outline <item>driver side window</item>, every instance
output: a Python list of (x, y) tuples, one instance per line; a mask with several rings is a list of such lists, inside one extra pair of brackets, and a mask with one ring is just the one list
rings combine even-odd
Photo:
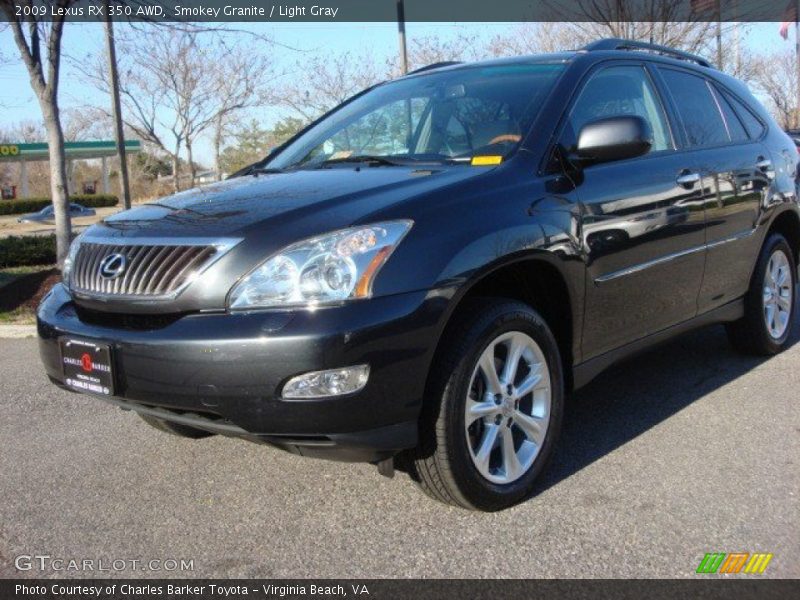
[(562, 139), (562, 145), (567, 148), (574, 147), (581, 128), (592, 121), (619, 116), (638, 116), (644, 118), (650, 125), (654, 138), (651, 151), (667, 150), (671, 147), (670, 135), (664, 110), (644, 68), (639, 66), (627, 65), (606, 68), (594, 74), (582, 90), (571, 111)]

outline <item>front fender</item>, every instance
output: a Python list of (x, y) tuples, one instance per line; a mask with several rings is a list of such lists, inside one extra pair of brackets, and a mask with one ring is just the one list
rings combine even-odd
[(544, 263), (556, 271), (564, 283), (569, 297), (572, 326), (572, 359), (580, 361), (580, 342), (582, 338), (585, 286), (585, 257), (578, 235), (578, 220), (576, 207), (559, 199), (547, 198), (536, 203), (536, 209), (527, 211), (523, 221), (474, 236), (462, 246), (442, 268), (432, 292), (447, 298), (447, 306), (443, 313), (439, 332), (440, 336), (463, 299), (480, 283), (500, 270), (525, 263)]

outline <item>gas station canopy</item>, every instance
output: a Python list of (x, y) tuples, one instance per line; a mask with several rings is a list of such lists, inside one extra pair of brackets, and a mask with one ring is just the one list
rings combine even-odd
[[(15, 161), (40, 161), (49, 159), (48, 143), (0, 143), (0, 162)], [(85, 142), (65, 142), (64, 147), (66, 159), (90, 159), (116, 156), (116, 145), (114, 141), (87, 141)], [(135, 153), (141, 151), (141, 142), (137, 140), (126, 140), (124, 144), (127, 153)]]
[[(26, 166), (28, 162), (44, 161), (49, 159), (48, 143), (0, 143), (0, 162), (20, 162), (20, 185), (22, 198), (29, 196), (28, 176)], [(68, 142), (64, 143), (65, 156), (68, 161), (86, 159), (102, 159), (102, 189), (105, 194), (109, 193), (109, 177), (107, 159), (116, 155), (116, 143), (112, 141), (85, 141), (81, 142)], [(137, 140), (126, 140), (124, 144), (127, 154), (141, 152), (141, 142)], [(17, 187), (13, 187), (11, 197), (15, 197)], [(70, 182), (70, 189), (75, 188)]]

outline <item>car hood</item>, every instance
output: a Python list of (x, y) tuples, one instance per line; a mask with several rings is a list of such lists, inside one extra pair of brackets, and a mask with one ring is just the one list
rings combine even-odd
[(458, 182), (480, 173), (479, 169), (462, 166), (433, 169), (402, 167), (365, 167), (359, 168), (335, 168), (243, 176), (185, 191), (108, 217), (90, 232), (90, 236), (127, 238), (146, 237), (245, 237), (256, 229), (260, 234), (275, 233), (275, 229), (292, 224), (295, 228), (294, 237), (306, 230), (326, 231), (350, 225), (395, 203), (442, 186)]
[[(157, 299), (101, 293), (73, 294), (80, 304), (105, 311), (151, 313), (224, 309), (226, 293), (237, 280), (269, 256), (287, 245), (312, 236), (358, 224), (398, 218), (414, 218), (414, 209), (403, 201), (420, 198), (423, 202), (428, 192), (461, 183), (488, 170), (467, 166), (451, 166), (428, 169), (417, 167), (337, 167), (329, 169), (243, 176), (183, 192), (115, 215), (88, 229), (82, 238), (85, 242), (99, 242), (110, 246), (109, 253), (119, 252), (120, 247), (142, 245), (213, 245), (226, 248), (204, 272), (176, 297)], [(97, 265), (76, 268), (83, 273), (96, 269)]]

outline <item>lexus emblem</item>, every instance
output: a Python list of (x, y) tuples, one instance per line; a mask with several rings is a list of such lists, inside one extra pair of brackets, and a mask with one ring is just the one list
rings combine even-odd
[(127, 259), (125, 255), (118, 253), (107, 255), (101, 262), (99, 268), (99, 272), (104, 278), (114, 280), (123, 274), (127, 265)]

